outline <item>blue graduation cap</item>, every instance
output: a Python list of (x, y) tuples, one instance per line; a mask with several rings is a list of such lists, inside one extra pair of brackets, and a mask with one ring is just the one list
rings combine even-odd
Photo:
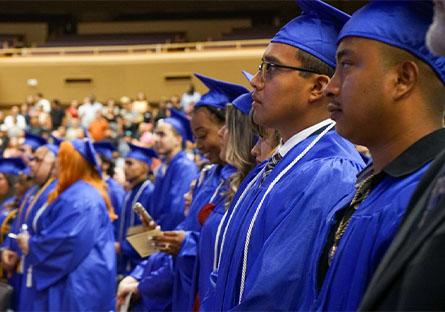
[(431, 1), (372, 1), (354, 13), (351, 18), (345, 25), (339, 35), (338, 41), (350, 36), (361, 37), (382, 42), (387, 44), (407, 51), (431, 66), (441, 80), (445, 85), (445, 57), (434, 56), (426, 46), (425, 36), (433, 18), (433, 5)]
[(252, 107), (253, 97), (252, 99), (252, 95), (251, 91), (240, 96), (233, 101), (232, 104), (245, 115), (248, 115)]
[(224, 109), (227, 103), (230, 103), (236, 98), (242, 94), (248, 92), (248, 89), (241, 85), (215, 79), (205, 76), (201, 74), (195, 73), (194, 75), (199, 79), (206, 85), (209, 90), (206, 94), (204, 94), (201, 98), (195, 105), (195, 107), (204, 106), (209, 106), (214, 107), (218, 109)]
[(88, 139), (75, 139), (71, 141), (71, 143), (75, 150), (79, 152), (85, 160), (86, 160), (96, 169), (100, 176), (101, 174), (101, 169), (96, 157), (96, 152), (90, 140)]
[(18, 175), (22, 172), (24, 172), (27, 168), (26, 164), (25, 164), (21, 158), (0, 158), (0, 172), (2, 173), (14, 175)]
[(297, 5), (302, 9), (302, 14), (285, 25), (278, 32), (271, 40), (272, 43), (283, 43), (295, 47), (304, 51), (323, 61), (330, 66), (335, 67), (335, 58), (338, 33), (349, 18), (349, 15), (319, 0), (297, 0)]
[(254, 75), (244, 70), (242, 70), (242, 73), (244, 76), (249, 82), (253, 79)]
[(45, 138), (32, 134), (28, 132), (25, 132), (25, 139), (23, 144), (28, 145), (32, 148), (33, 151), (37, 149), (39, 147), (43, 145), (47, 144), (47, 140)]
[(116, 147), (109, 141), (100, 141), (93, 143), (93, 145), (97, 153), (102, 156), (108, 160), (112, 160), (112, 156), (113, 152), (117, 151)]
[(138, 146), (131, 143), (128, 143), (130, 150), (126, 157), (127, 158), (131, 158), (147, 163), (149, 166), (152, 162), (152, 158), (158, 158), (158, 156), (156, 152), (152, 149)]
[(186, 140), (193, 142), (193, 134), (191, 128), (190, 121), (188, 117), (179, 111), (173, 108), (171, 109), (170, 110), (171, 116), (167, 118), (163, 119), (163, 122), (170, 124), (181, 136), (183, 138), (183, 142), (188, 141)]

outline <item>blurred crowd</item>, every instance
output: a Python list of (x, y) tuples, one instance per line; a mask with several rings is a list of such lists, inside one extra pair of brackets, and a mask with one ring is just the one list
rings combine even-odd
[[(135, 97), (123, 96), (119, 99), (109, 98), (104, 101), (99, 100), (93, 95), (85, 96), (83, 100), (72, 99), (69, 103), (63, 103), (58, 99), (48, 99), (41, 93), (27, 96), (23, 104), (12, 106), (9, 111), (0, 111), (0, 151), (4, 157), (17, 157), (20, 153), (19, 148), (24, 139), (25, 132), (48, 139), (52, 136), (61, 139), (72, 139), (89, 137), (94, 141), (108, 140), (118, 147), (120, 154), (124, 156), (129, 152), (127, 143), (132, 142), (145, 147), (154, 147), (153, 134), (154, 125), (159, 120), (170, 116), (169, 108), (174, 108), (190, 115), (194, 105), (200, 98), (200, 94), (196, 92), (194, 86), (190, 85), (188, 89), (182, 96), (176, 95), (169, 97), (163, 97), (158, 103), (148, 102), (144, 92), (138, 92)], [(189, 145), (188, 150), (193, 155), (193, 146)]]

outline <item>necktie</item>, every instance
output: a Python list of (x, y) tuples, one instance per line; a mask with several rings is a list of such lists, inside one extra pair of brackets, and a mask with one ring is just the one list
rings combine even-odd
[(335, 233), (334, 242), (330, 249), (328, 257), (328, 262), (330, 266), (333, 259), (340, 241), (348, 226), (350, 221), (353, 214), (358, 208), (361, 203), (367, 198), (372, 188), (373, 183), (376, 179), (376, 174), (372, 174), (363, 180), (358, 186), (355, 194), (349, 206), (349, 207), (353, 209), (352, 213), (348, 214), (347, 212), (341, 220), (339, 225)]
[(274, 168), (282, 158), (283, 157), (279, 154), (281, 153), (275, 153), (268, 162), (265, 167), (265, 169), (261, 177), (260, 184), (262, 184), (270, 173), (271, 173)]

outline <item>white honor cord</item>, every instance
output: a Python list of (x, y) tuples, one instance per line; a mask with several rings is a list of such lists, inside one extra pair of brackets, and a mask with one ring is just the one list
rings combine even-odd
[[(221, 247), (219, 253), (219, 257), (217, 257), (217, 251), (219, 242), (219, 238), (221, 233), (222, 227), (228, 214), (228, 211), (226, 211), (218, 227), (215, 244), (214, 265), (214, 271), (219, 267), (225, 243), (226, 235), (231, 222), (232, 218), (238, 207), (240, 202), (244, 199), (248, 191), (254, 184), (262, 174), (265, 168), (265, 166), (252, 180), (247, 186), (237, 201), (231, 213), (227, 224), (224, 230), (221, 243)], [(215, 264), (217, 260), (217, 266)]]
[(218, 194), (225, 181), (223, 178), (222, 180), (217, 187), (215, 191), (211, 197), (209, 203), (213, 203), (213, 202)]
[[(225, 180), (223, 178), (213, 194), (209, 202), (209, 203), (213, 203), (213, 202), (218, 194), (221, 188), (224, 184)], [(217, 243), (219, 242), (215, 241), (214, 252), (214, 268), (215, 266), (216, 258)], [(218, 238), (218, 233), (216, 236), (217, 240)]]
[(260, 202), (256, 209), (249, 226), (246, 236), (244, 251), (240, 285), (239, 300), (238, 302), (241, 303), (244, 291), (245, 286), (245, 282), (247, 267), (247, 263), (249, 250), (250, 240), (253, 228), (260, 210), (267, 196), (273, 188), (288, 171), (309, 152), (320, 139), (335, 126), (335, 122), (333, 122), (308, 145), (284, 170), (280, 172), (276, 178), (272, 182), (267, 189)]
[[(133, 210), (133, 208), (138, 201), (140, 196), (145, 189), (151, 182), (150, 180), (146, 180), (139, 189), (132, 201), (130, 209), (131, 213), (130, 214), (130, 226), (133, 226), (135, 221), (135, 213)], [(124, 209), (122, 210), (125, 210), (125, 206)], [(146, 208), (145, 206), (144, 208)]]
[(48, 206), (48, 202), (46, 202), (37, 212), (33, 220), (32, 224), (34, 232), (37, 232), (37, 222), (40, 217), (46, 209)]

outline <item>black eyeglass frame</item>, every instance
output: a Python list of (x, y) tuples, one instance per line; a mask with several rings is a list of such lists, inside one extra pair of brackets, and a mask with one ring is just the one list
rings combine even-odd
[[(261, 78), (266, 81), (265, 76), (267, 69), (267, 67), (277, 68), (281, 68), (311, 73), (316, 74), (320, 74), (320, 73), (313, 70), (300, 67), (291, 66), (273, 63), (268, 61), (262, 60), (261, 64), (259, 65), (258, 70), (261, 74)], [(267, 65), (266, 69), (265, 69), (263, 73), (263, 69), (264, 65)]]

